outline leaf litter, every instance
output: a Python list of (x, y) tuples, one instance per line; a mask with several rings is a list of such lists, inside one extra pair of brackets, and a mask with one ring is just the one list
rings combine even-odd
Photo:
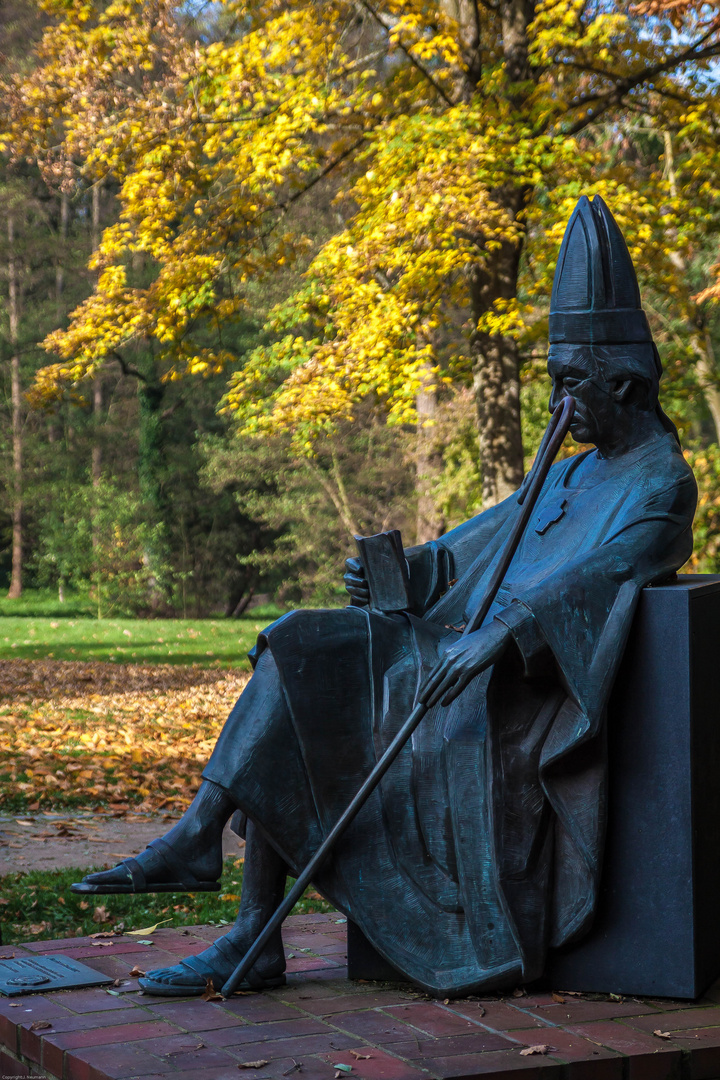
[[(199, 777), (225, 719), (250, 676), (235, 669), (209, 669), (198, 666), (148, 665), (42, 660), (0, 660), (0, 771), (6, 796), (24, 796), (32, 811), (71, 804), (81, 792), (91, 804), (105, 803), (119, 814), (133, 805), (147, 811), (183, 811), (194, 795)], [(72, 825), (66, 822), (56, 826), (59, 835), (69, 835)], [(36, 823), (21, 815), (17, 823), (30, 827)]]

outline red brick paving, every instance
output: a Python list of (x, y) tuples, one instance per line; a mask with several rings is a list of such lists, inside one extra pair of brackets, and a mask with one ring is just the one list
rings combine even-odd
[[(86, 938), (4, 947), (0, 955), (62, 952), (125, 981), (116, 989), (93, 988), (0, 1000), (0, 1077), (42, 1076), (56, 1080), (232, 1080), (244, 1074), (262, 1080), (333, 1080), (338, 1064), (351, 1066), (350, 1080), (498, 1080), (514, 1076), (521, 1080), (720, 1080), (720, 983), (698, 1003), (630, 999), (617, 1001), (603, 995), (513, 995), (438, 1002), (407, 986), (346, 981), (344, 925), (329, 915), (292, 917), (285, 927), (286, 952), (291, 953), (287, 986), (261, 994), (243, 994), (219, 1003), (161, 998), (139, 993), (137, 982), (126, 977), (135, 963), (144, 971), (199, 951), (224, 931), (215, 927), (157, 930), (149, 947), (125, 937), (99, 948)], [(538, 1044), (550, 1048), (543, 1054), (522, 1055), (521, 1050)], [(245, 1071), (242, 1064), (263, 1060), (267, 1065)], [(53, 1027), (31, 1030), (36, 1020), (49, 1021)]]

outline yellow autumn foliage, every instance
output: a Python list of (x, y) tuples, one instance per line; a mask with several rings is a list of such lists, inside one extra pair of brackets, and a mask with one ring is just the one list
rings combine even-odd
[[(481, 338), (510, 338), (529, 348), (543, 338), (551, 271), (567, 214), (581, 192), (603, 192), (627, 234), (642, 277), (667, 298), (672, 311), (650, 312), (661, 342), (667, 320), (697, 318), (685, 268), (715, 223), (720, 159), (715, 131), (719, 91), (713, 65), (720, 50), (717, 5), (668, 0), (590, 5), (584, 0), (538, 0), (526, 36), (526, 78), (513, 82), (503, 3), (475, 6), (477, 26), (468, 21), (471, 5), (412, 0), (298, 0), (220, 0), (214, 34), (193, 33), (176, 0), (41, 0), (48, 22), (34, 68), (5, 85), (8, 113), (0, 122), (0, 144), (13, 159), (30, 158), (65, 188), (111, 178), (118, 187), (119, 221), (105, 231), (92, 263), (99, 273), (95, 292), (45, 344), (58, 358), (39, 373), (32, 395), (39, 404), (131, 349), (151, 343), (167, 379), (233, 372), (223, 406), (250, 433), (289, 428), (303, 449), (368, 393), (384, 399), (391, 422), (414, 422), (416, 393), (429, 379), (467, 379)], [(294, 203), (331, 177), (344, 222), (311, 259), (303, 288), (271, 315), (273, 341), (241, 359), (231, 345), (233, 322), (252, 313), (252, 285), (295, 261), (310, 242), (291, 217)], [(663, 149), (645, 155), (642, 167), (622, 150), (623, 140), (642, 138)], [(507, 281), (499, 260), (524, 250), (524, 262)], [(149, 284), (132, 272), (137, 259), (154, 268)], [(717, 299), (720, 287), (709, 282), (699, 299)], [(437, 342), (450, 334), (453, 344), (450, 361)]]

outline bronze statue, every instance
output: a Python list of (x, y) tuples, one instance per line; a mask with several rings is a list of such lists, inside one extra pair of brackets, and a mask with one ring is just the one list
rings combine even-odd
[[(255, 671), (219, 737), (196, 798), (177, 826), (141, 854), (72, 888), (93, 893), (217, 890), (221, 869), (221, 832), (238, 808), (247, 817), (245, 874), (239, 915), (231, 931), (203, 953), (141, 979), (144, 990), (165, 995), (201, 994), (209, 977), (220, 988), (235, 969), (283, 897), (287, 872), (298, 874), (336, 822), (419, 698), (429, 706), (427, 715), (316, 878), (316, 885), (396, 968), (434, 995), (456, 995), (533, 980), (542, 973), (548, 949), (579, 938), (592, 920), (600, 875), (606, 800), (605, 709), (641, 588), (671, 575), (691, 554), (696, 485), (681, 452), (676, 431), (657, 403), (660, 369), (626, 244), (604, 202), (581, 198), (566, 229), (552, 292), (548, 368), (553, 384), (551, 410), (569, 393), (576, 403), (570, 430), (577, 441), (597, 448), (554, 464), (498, 594), (480, 630), (459, 636), (485, 588), (519, 512), (515, 495), (429, 544), (407, 550), (407, 610), (388, 613), (369, 609), (368, 582), (360, 559), (348, 560), (345, 582), (354, 605), (342, 610), (290, 612), (261, 633), (251, 655)], [(276, 986), (284, 980), (284, 956), (278, 930), (246, 977), (249, 987)]]

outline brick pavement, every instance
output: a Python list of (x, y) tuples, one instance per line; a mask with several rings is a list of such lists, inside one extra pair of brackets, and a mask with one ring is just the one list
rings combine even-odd
[[(134, 965), (145, 971), (199, 951), (224, 930), (213, 927), (157, 930), (148, 946), (125, 936), (101, 946), (87, 937), (0, 947), (0, 956), (63, 952), (121, 981), (114, 989), (93, 988), (0, 1000), (0, 1077), (38, 1076), (60, 1080), (228, 1080), (243, 1076), (266, 1080), (332, 1080), (335, 1076), (371, 1080), (463, 1080), (518, 1077), (522, 1080), (720, 1080), (720, 983), (697, 1003), (637, 999), (613, 1000), (607, 996), (533, 993), (439, 1002), (405, 986), (347, 981), (345, 967), (345, 925), (336, 915), (312, 915), (289, 918), (284, 933), (288, 963), (288, 985), (262, 994), (246, 993), (224, 1002), (161, 998), (143, 994), (128, 974)], [(547, 1053), (521, 1054), (529, 1046), (549, 1046)]]

